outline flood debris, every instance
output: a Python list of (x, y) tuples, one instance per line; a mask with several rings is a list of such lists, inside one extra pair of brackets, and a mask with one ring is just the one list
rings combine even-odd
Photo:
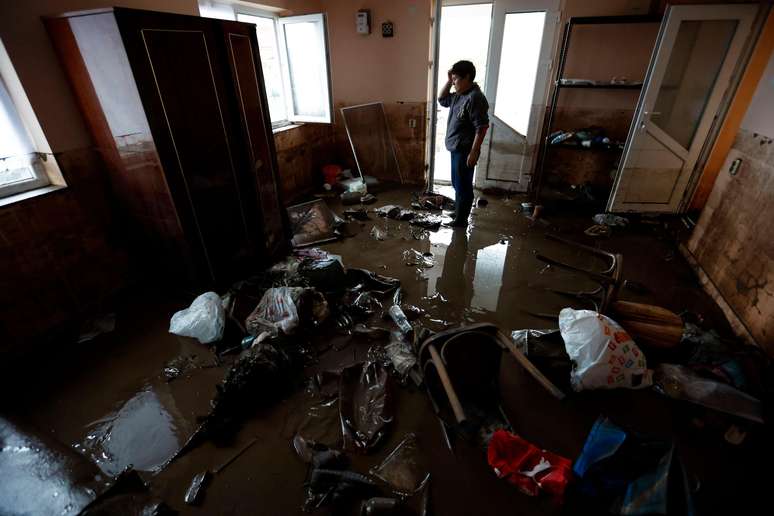
[(409, 432), (379, 465), (370, 470), (370, 474), (386, 482), (393, 489), (394, 493), (402, 497), (410, 497), (421, 491), (429, 480), (430, 474), (425, 463), (417, 435)]
[(411, 205), (416, 209), (440, 211), (445, 209), (450, 210), (454, 210), (454, 201), (448, 197), (444, 196), (444, 195), (432, 192), (422, 192), (424, 193), (414, 194), (414, 200)]
[(204, 345), (222, 339), (225, 323), (225, 311), (221, 298), (214, 292), (205, 292), (196, 298), (188, 308), (175, 312), (170, 321), (169, 332), (177, 335), (194, 338)]
[(603, 225), (613, 227), (618, 227), (623, 228), (629, 225), (629, 221), (626, 217), (619, 216), (608, 213), (601, 213), (593, 216), (592, 218), (595, 224)]
[(384, 229), (377, 227), (379, 226), (374, 225), (371, 230), (370, 235), (372, 239), (379, 241), (384, 241), (388, 237), (388, 233)]
[(416, 357), (410, 345), (401, 331), (397, 331), (390, 334), (390, 343), (385, 348), (386, 353), (398, 375), (402, 377), (408, 374), (409, 370), (415, 366), (417, 362)]
[(402, 332), (405, 334), (412, 332), (413, 328), (405, 314), (399, 305), (395, 304), (390, 307), (388, 312), (390, 317), (400, 330)]
[(559, 313), (559, 325), (567, 353), (574, 364), (571, 379), (572, 388), (576, 391), (601, 388), (606, 389), (622, 387), (636, 389), (648, 387), (652, 384), (652, 371), (648, 369), (644, 354), (622, 327), (611, 319), (595, 311), (566, 308)]
[(347, 209), (343, 211), (344, 216), (351, 219), (363, 221), (370, 220), (367, 210), (364, 208), (358, 208), (356, 209)]
[(421, 252), (411, 248), (410, 249), (404, 250), (402, 254), (402, 258), (404, 265), (411, 266), (417, 266), (425, 268), (432, 268), (435, 264), (432, 253), (428, 252)]
[(377, 216), (384, 217), (394, 219), (398, 219), (402, 209), (399, 205), (386, 205), (376, 209)]
[(384, 365), (372, 356), (366, 362), (346, 368), (341, 372), (340, 383), (340, 420), (345, 450), (361, 453), (367, 453), (383, 439), (393, 418), (393, 408), (391, 402), (392, 379)]
[(573, 470), (578, 480), (573, 486), (575, 507), (580, 514), (695, 514), (692, 497), (692, 488), (688, 482), (688, 476), (671, 442), (654, 439), (628, 432), (616, 425), (606, 417), (600, 416), (592, 427), (580, 455), (574, 463)]
[(591, 226), (584, 231), (584, 234), (594, 237), (609, 237), (612, 233), (611, 227), (603, 224), (596, 224)]
[(439, 230), (442, 222), (443, 221), (441, 217), (437, 215), (422, 215), (414, 218), (410, 221), (410, 225), (420, 227), (429, 231), (435, 231)]
[(291, 231), (293, 236), (291, 242), (294, 247), (302, 247), (329, 241), (336, 240), (335, 229), (335, 217), (322, 198), (288, 207), (287, 212), (291, 227)]
[(676, 364), (659, 364), (655, 369), (654, 377), (656, 390), (661, 393), (671, 398), (691, 402), (715, 410), (763, 424), (763, 405), (759, 400), (729, 385), (702, 377), (687, 367)]
[(116, 313), (109, 313), (87, 320), (82, 326), (77, 340), (78, 344), (89, 341), (100, 335), (114, 331), (116, 323)]
[(206, 488), (206, 486), (212, 476), (209, 471), (205, 470), (195, 475), (186, 491), (184, 498), (184, 502), (188, 505), (198, 505), (202, 502)]
[(508, 481), (522, 492), (530, 496), (537, 496), (541, 491), (551, 495), (561, 501), (568, 483), (572, 475), (571, 470), (572, 462), (568, 459), (546, 450), (541, 449), (517, 435), (503, 430), (496, 430), (490, 440), (487, 449), (487, 460), (497, 476)]

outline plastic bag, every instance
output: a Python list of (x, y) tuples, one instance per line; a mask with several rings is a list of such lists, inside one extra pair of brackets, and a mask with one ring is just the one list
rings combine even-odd
[(299, 318), (296, 303), (304, 289), (300, 287), (278, 287), (268, 289), (264, 294), (260, 302), (253, 312), (246, 318), (245, 325), (250, 334), (256, 335), (268, 330), (274, 337), (281, 331), (286, 334), (292, 333), (299, 324)]
[(391, 340), (389, 344), (385, 346), (385, 350), (393, 366), (399, 375), (403, 376), (418, 362), (409, 344), (405, 339), (403, 333), (394, 330), (391, 334)]
[(638, 389), (652, 385), (652, 371), (647, 368), (645, 356), (625, 330), (613, 320), (594, 311), (565, 308), (559, 314), (559, 326), (567, 353), (575, 365), (571, 375), (571, 384), (574, 390), (578, 391), (587, 389), (624, 387)]
[(660, 364), (655, 370), (656, 390), (661, 393), (672, 398), (687, 401), (713, 409), (757, 422), (764, 423), (762, 403), (757, 399), (729, 385), (702, 377), (687, 367), (673, 364)]
[(197, 297), (188, 308), (175, 313), (170, 320), (169, 332), (177, 335), (196, 338), (202, 345), (220, 340), (223, 334), (225, 322), (225, 311), (220, 297), (214, 292), (207, 292)]
[(625, 227), (629, 224), (629, 220), (623, 217), (607, 213), (603, 214), (599, 214), (595, 215), (592, 219), (596, 224), (617, 227)]
[(423, 458), (415, 433), (409, 433), (388, 455), (380, 465), (371, 469), (370, 474), (386, 482), (401, 496), (412, 496), (421, 490), (429, 479), (430, 475)]
[(403, 251), (402, 255), (403, 263), (408, 266), (418, 266), (426, 268), (434, 267), (435, 263), (432, 253), (423, 253), (412, 248)]

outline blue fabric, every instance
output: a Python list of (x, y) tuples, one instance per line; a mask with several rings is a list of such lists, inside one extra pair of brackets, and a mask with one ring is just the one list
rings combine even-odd
[(474, 195), (473, 188), (473, 183), (474, 167), (468, 167), (466, 162), (469, 154), (469, 149), (459, 150), (451, 151), (451, 174), (452, 184), (455, 191), (455, 203), (459, 204), (468, 202), (472, 203)]

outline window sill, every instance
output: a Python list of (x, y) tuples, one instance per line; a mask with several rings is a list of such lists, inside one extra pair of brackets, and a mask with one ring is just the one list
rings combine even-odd
[(47, 185), (49, 186), (42, 187), (16, 194), (6, 197), (0, 198), (0, 207), (4, 207), (26, 200), (67, 188), (65, 185)]
[(301, 127), (305, 124), (301, 123), (292, 123), (287, 125), (286, 125), (272, 129), (272, 133), (275, 134)]

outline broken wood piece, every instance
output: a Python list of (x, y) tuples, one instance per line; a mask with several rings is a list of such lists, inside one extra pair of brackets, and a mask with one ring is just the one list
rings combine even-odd
[(683, 333), (683, 328), (682, 324), (678, 326), (674, 325), (648, 323), (634, 320), (624, 319), (615, 319), (631, 336), (635, 343), (639, 345), (649, 346), (654, 348), (669, 349), (676, 347), (681, 341)]
[(652, 324), (659, 324), (671, 326), (683, 326), (683, 321), (679, 316), (670, 310), (654, 305), (638, 303), (626, 301), (614, 301), (612, 304), (612, 310), (619, 319), (623, 319)]

